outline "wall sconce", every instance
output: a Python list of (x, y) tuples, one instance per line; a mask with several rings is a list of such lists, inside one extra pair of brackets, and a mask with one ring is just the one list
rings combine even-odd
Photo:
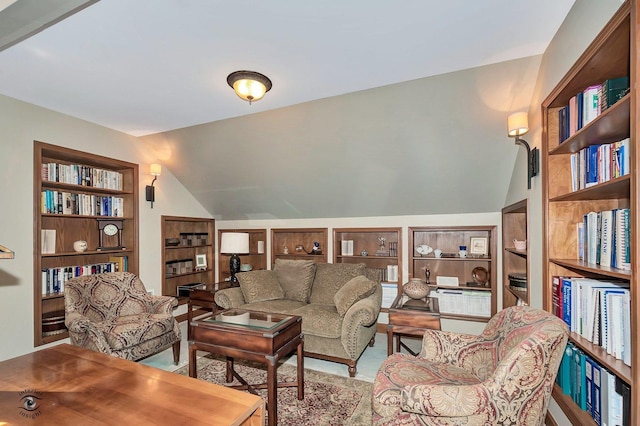
[(155, 191), (154, 184), (158, 177), (161, 173), (161, 164), (150, 164), (150, 173), (154, 178), (151, 183), (151, 185), (146, 185), (146, 201), (149, 201), (151, 204), (151, 208), (153, 208), (153, 203), (155, 200)]
[(517, 112), (508, 116), (508, 137), (515, 137), (515, 143), (523, 145), (527, 150), (528, 184), (528, 189), (531, 189), (531, 179), (539, 173), (539, 151), (536, 147), (532, 150), (527, 142), (519, 136), (521, 136), (528, 132), (528, 116), (526, 112)]
[(249, 254), (249, 233), (233, 232), (227, 232), (221, 234), (220, 251), (221, 254), (230, 254), (231, 256), (229, 262), (231, 275), (230, 280), (231, 283), (238, 283), (238, 279), (235, 274), (240, 271), (241, 260), (238, 254)]
[(270, 79), (264, 75), (257, 72), (244, 70), (240, 71), (235, 71), (228, 75), (227, 82), (234, 90), (237, 95), (242, 99), (248, 101), (250, 105), (254, 101), (260, 100), (272, 87), (272, 83)]

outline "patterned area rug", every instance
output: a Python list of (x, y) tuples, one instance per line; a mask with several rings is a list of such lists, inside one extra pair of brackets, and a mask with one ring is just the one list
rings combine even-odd
[[(304, 386), (305, 398), (301, 401), (297, 399), (297, 387), (278, 388), (278, 425), (294, 425), (298, 426), (315, 425), (371, 425), (371, 405), (372, 383), (305, 369)], [(221, 385), (236, 385), (240, 384), (236, 379), (230, 384), (225, 383), (225, 362), (220, 358), (209, 356), (198, 359), (198, 379)], [(249, 383), (266, 383), (266, 370), (262, 364), (236, 361), (235, 370)], [(277, 371), (279, 382), (296, 382), (296, 366), (280, 364)], [(176, 371), (177, 374), (188, 375), (188, 365)], [(257, 390), (263, 398), (267, 400), (267, 389)]]

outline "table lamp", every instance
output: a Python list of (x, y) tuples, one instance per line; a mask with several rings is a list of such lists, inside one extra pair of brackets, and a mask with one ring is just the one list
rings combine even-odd
[(247, 233), (227, 232), (229, 233), (222, 233), (221, 237), (220, 250), (221, 254), (231, 255), (229, 263), (231, 276), (229, 281), (233, 283), (239, 283), (235, 273), (240, 272), (240, 267), (241, 263), (239, 254), (249, 254), (249, 234)]

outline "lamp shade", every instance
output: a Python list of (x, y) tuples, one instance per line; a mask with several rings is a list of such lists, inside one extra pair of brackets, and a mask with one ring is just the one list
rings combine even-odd
[(508, 120), (508, 133), (509, 137), (519, 136), (523, 135), (528, 132), (528, 116), (527, 112), (517, 112), (509, 115)]
[(161, 165), (159, 164), (151, 164), (150, 167), (150, 174), (153, 176), (160, 176), (161, 174)]
[(259, 100), (272, 88), (272, 83), (269, 78), (264, 75), (257, 72), (244, 70), (242, 71), (236, 71), (230, 74), (227, 78), (228, 83), (239, 97), (251, 103), (251, 102)]
[(224, 254), (249, 254), (249, 233), (240, 233), (230, 232), (228, 233), (222, 233), (221, 238), (220, 248), (220, 252)]

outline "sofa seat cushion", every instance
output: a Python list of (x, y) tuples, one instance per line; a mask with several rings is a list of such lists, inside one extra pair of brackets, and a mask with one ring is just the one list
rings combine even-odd
[(334, 303), (340, 316), (344, 316), (351, 306), (358, 301), (363, 299), (369, 296), (375, 292), (377, 284), (363, 275), (361, 275), (351, 279), (341, 288), (335, 293), (334, 299)]
[(276, 259), (274, 269), (277, 278), (284, 292), (284, 299), (296, 300), (304, 303), (308, 303), (316, 270), (316, 265), (314, 261), (310, 260), (302, 260)]
[(312, 288), (310, 299), (310, 303), (314, 304), (329, 305), (334, 305), (334, 297), (338, 290), (344, 286), (348, 281), (357, 276), (365, 274), (365, 263), (351, 264), (333, 264), (321, 263), (317, 265), (316, 273)]
[(343, 318), (339, 315), (335, 306), (331, 305), (309, 304), (299, 308), (291, 313), (302, 317), (302, 332), (305, 334), (311, 334), (317, 336), (329, 338), (340, 338), (342, 334), (342, 326)]
[(259, 311), (273, 313), (286, 314), (293, 315), (296, 310), (306, 304), (298, 301), (283, 299), (278, 300), (273, 300), (258, 302), (242, 305), (240, 308), (255, 311)]
[(270, 270), (259, 270), (255, 271), (247, 272), (237, 274), (237, 276), (244, 298), (247, 303), (253, 303), (284, 298), (284, 292), (280, 284), (274, 271)]
[(141, 313), (140, 314), (126, 315), (116, 318), (111, 321), (99, 323), (104, 335), (112, 350), (121, 350), (158, 337), (173, 331), (174, 323), (174, 316), (163, 314)]

